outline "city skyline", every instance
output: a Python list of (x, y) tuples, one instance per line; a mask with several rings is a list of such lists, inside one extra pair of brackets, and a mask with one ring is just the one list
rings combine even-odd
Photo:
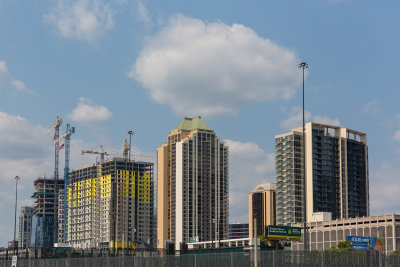
[[(14, 176), (20, 176), (18, 207), (32, 205), (33, 179), (39, 176), (52, 177), (54, 160), (52, 137), (46, 134), (58, 114), (77, 128), (71, 142), (71, 169), (95, 163), (96, 156), (80, 156), (80, 149), (98, 150), (101, 144), (106, 152), (120, 152), (128, 129), (135, 132), (132, 141), (135, 152), (154, 153), (173, 126), (185, 116), (201, 116), (230, 148), (230, 223), (247, 221), (247, 195), (255, 185), (275, 181), (274, 136), (301, 125), (301, 74), (296, 65), (303, 60), (310, 64), (306, 79), (306, 120), (337, 125), (359, 130), (368, 135), (371, 215), (399, 212), (398, 179), (400, 175), (400, 112), (397, 107), (398, 87), (397, 77), (400, 55), (396, 52), (400, 39), (394, 32), (400, 21), (396, 13), (400, 6), (396, 1), (377, 3), (354, 0), (269, 3), (231, 1), (191, 3), (170, 2), (93, 0), (24, 2), (17, 1), (0, 1), (0, 110), (0, 213), (12, 214)], [(13, 220), (3, 216), (0, 220), (0, 245), (12, 239)], [(60, 174), (63, 167), (63, 156), (60, 152)]]

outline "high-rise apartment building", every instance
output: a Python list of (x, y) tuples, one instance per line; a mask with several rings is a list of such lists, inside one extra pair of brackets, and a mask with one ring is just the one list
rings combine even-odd
[(276, 219), (278, 225), (286, 225), (303, 222), (304, 218), (303, 161), (302, 149), (305, 148), (306, 160), (305, 160), (307, 212), (306, 216), (307, 222), (311, 221), (312, 214), (318, 212), (331, 212), (333, 220), (365, 216), (369, 216), (369, 191), (368, 168), (368, 150), (366, 138), (366, 134), (345, 128), (310, 122), (305, 125), (305, 145), (302, 144), (302, 126), (289, 132), (275, 137), (276, 173)]
[(18, 243), (18, 247), (22, 249), (30, 248), (32, 229), (32, 224), (33, 208), (31, 207), (24, 206), (20, 208), (19, 221), (19, 230)]
[(35, 199), (34, 202), (33, 212), (37, 219), (37, 222), (35, 231), (35, 245), (39, 248), (48, 248), (53, 247), (54, 243), (58, 243), (58, 230), (57, 226), (58, 216), (58, 207), (57, 200), (59, 191), (63, 189), (64, 185), (64, 180), (59, 180), (44, 178), (37, 178), (34, 182), (35, 191), (32, 197)]
[(115, 159), (70, 171), (70, 182), (68, 188), (68, 215), (67, 230), (68, 236), (66, 242), (76, 248), (91, 248), (95, 247), (106, 248), (132, 248), (139, 243), (154, 245), (155, 240), (154, 188), (153, 163), (129, 160), (124, 158), (113, 158)]
[(275, 225), (276, 222), (275, 217), (275, 197), (276, 185), (273, 183), (267, 183), (258, 185), (249, 193), (249, 237), (254, 237), (255, 225), (255, 218), (257, 223), (257, 236), (266, 234), (266, 227), (269, 225)]
[(224, 239), (228, 237), (229, 194), (228, 189), (228, 148), (205, 123), (199, 116), (194, 118), (186, 118), (168, 135), (167, 142), (157, 149), (158, 155), (157, 167), (158, 171), (157, 239), (159, 248), (165, 248), (165, 241), (173, 241), (177, 250), (181, 244), (193, 241), (215, 241)]

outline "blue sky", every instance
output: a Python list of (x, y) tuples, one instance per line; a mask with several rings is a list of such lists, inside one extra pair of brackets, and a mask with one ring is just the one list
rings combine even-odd
[[(186, 116), (200, 115), (230, 147), (231, 163), (230, 174), (231, 222), (247, 221), (247, 193), (258, 184), (274, 180), (274, 136), (299, 125), (301, 121), (301, 74), (296, 63), (305, 60), (311, 65), (306, 78), (306, 100), (307, 120), (335, 124), (367, 133), (369, 146), (371, 214), (399, 212), (400, 140), (399, 82), (400, 38), (398, 32), (400, 3), (396, 1), (324, 0), (290, 1), (228, 1), (70, 0), (0, 0), (0, 214), (13, 214), (14, 178), (17, 174), (22, 178), (19, 193), (20, 204), (29, 205), (33, 180), (40, 175), (52, 176), (53, 166), (51, 138), (46, 133), (59, 115), (76, 127), (71, 149), (71, 168), (95, 162), (95, 157), (79, 155), (81, 149), (95, 150), (102, 144), (108, 152), (119, 152), (128, 130), (134, 130), (133, 143), (136, 152), (155, 154), (155, 149), (164, 143), (169, 132)], [(13, 216), (0, 216), (0, 245), (12, 239)], [(64, 166), (61, 154), (60, 175)]]

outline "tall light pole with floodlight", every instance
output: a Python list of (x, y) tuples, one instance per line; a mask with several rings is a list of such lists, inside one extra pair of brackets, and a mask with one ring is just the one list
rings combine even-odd
[(306, 203), (307, 205), (306, 192), (306, 182), (307, 182), (305, 170), (306, 166), (305, 145), (305, 104), (304, 97), (305, 99), (304, 87), (305, 73), (305, 69), (307, 69), (309, 65), (305, 62), (301, 62), (298, 66), (302, 71), (302, 80), (303, 84), (302, 89), (302, 137), (303, 148), (302, 150), (303, 158), (303, 197), (304, 197), (303, 201), (304, 221), (303, 229), (304, 237), (304, 250), (308, 250), (308, 245), (307, 238), (308, 240), (307, 231), (307, 210)]
[(20, 178), (19, 176), (15, 176), (15, 178), (14, 178), (16, 183), (15, 194), (16, 192), (15, 201), (15, 206), (14, 227), (14, 236), (13, 243), (14, 251), (14, 255), (16, 255), (16, 221), (17, 205), (17, 189), (18, 181)]

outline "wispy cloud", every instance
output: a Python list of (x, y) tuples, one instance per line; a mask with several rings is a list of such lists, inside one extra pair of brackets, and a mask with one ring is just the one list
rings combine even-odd
[(129, 77), (138, 81), (150, 92), (152, 98), (159, 103), (170, 106), (177, 113), (183, 115), (205, 115), (212, 116), (237, 114), (244, 106), (280, 98), (288, 99), (294, 95), (296, 88), (300, 83), (300, 76), (296, 67), (297, 63), (297, 56), (293, 51), (257, 35), (252, 29), (240, 24), (227, 25), (221, 22), (211, 23), (205, 22), (199, 19), (179, 15), (172, 18), (166, 26), (158, 33), (151, 37), (129, 72)]
[[(287, 130), (298, 127), (302, 125), (302, 110), (301, 108), (296, 106), (297, 107), (293, 107), (289, 113), (288, 117), (280, 122), (280, 125), (282, 129)], [(340, 126), (340, 122), (338, 118), (333, 119), (325, 115), (312, 115), (310, 111), (305, 110), (305, 121), (307, 122), (311, 121), (314, 122), (319, 123), (336, 126)]]
[(379, 106), (377, 101), (376, 100), (372, 100), (372, 101), (367, 102), (363, 107), (361, 111), (365, 114), (378, 114), (380, 110), (379, 111)]
[(6, 65), (6, 61), (0, 61), (0, 88), (11, 88), (16, 91), (26, 93), (33, 93), (33, 91), (26, 86), (24, 82), (21, 81), (14, 78), (12, 74), (8, 71), (8, 69)]
[(54, 25), (61, 36), (65, 38), (83, 40), (92, 42), (102, 36), (105, 32), (113, 27), (113, 18), (114, 12), (109, 5), (100, 0), (72, 0), (74, 1), (57, 0), (57, 5), (49, 10), (48, 14), (44, 15), (44, 20), (48, 23)]
[(78, 104), (74, 110), (67, 116), (74, 121), (83, 124), (94, 124), (107, 121), (112, 118), (112, 112), (108, 110), (108, 108), (104, 106), (93, 103), (90, 99), (81, 97)]
[(139, 21), (146, 22), (148, 22), (147, 23), (151, 21), (149, 11), (145, 5), (143, 1), (144, 0), (137, 0), (137, 13)]

